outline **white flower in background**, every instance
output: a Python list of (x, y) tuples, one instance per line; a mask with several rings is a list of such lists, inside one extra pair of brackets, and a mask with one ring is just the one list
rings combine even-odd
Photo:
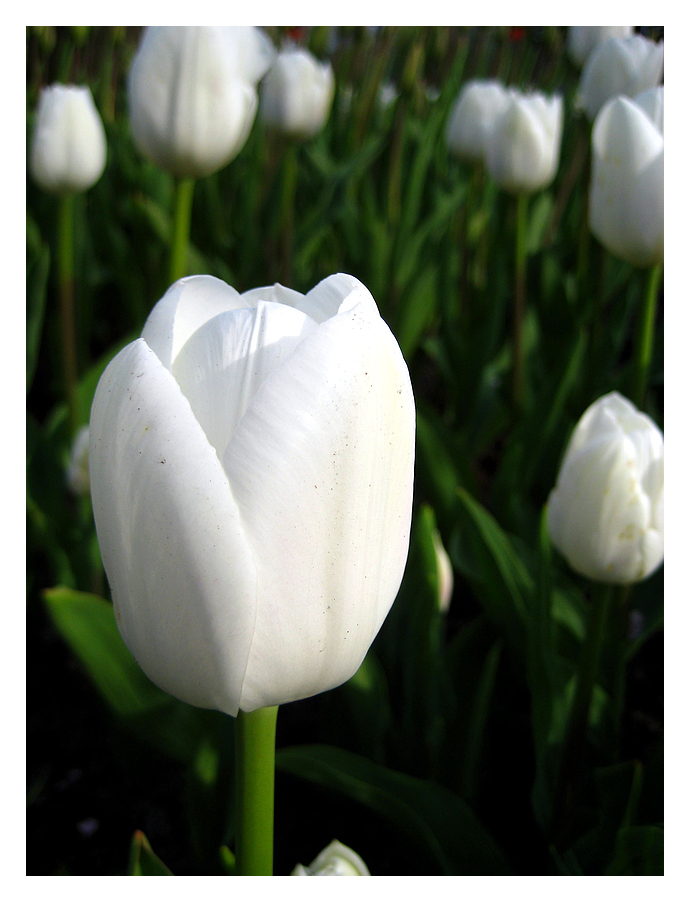
[(271, 65), (274, 55), (273, 45), (259, 29), (242, 26), (209, 27), (163, 26), (146, 29), (130, 70), (128, 85), (130, 120), (134, 141), (142, 154), (175, 176), (200, 178), (219, 170), (239, 154), (251, 130), (258, 104), (256, 85)]
[(508, 93), (508, 102), (505, 108), (496, 118), (487, 140), (486, 164), (489, 173), (500, 186), (510, 192), (533, 192), (548, 186), (554, 179), (559, 164), (563, 119), (563, 99), (558, 95), (548, 97), (538, 92), (526, 94), (512, 89)]
[(548, 500), (548, 528), (552, 542), (576, 572), (595, 581), (617, 584), (629, 584), (646, 578), (661, 565), (664, 554), (664, 438), (656, 424), (620, 394), (613, 391), (590, 406), (579, 421), (568, 444), (555, 487)]
[(658, 86), (647, 90), (639, 94), (634, 98), (634, 102), (645, 112), (663, 137), (664, 129), (664, 86)]
[(77, 433), (70, 452), (70, 457), (66, 475), (68, 487), (72, 493), (78, 496), (87, 494), (89, 490), (88, 454), (89, 450), (89, 427), (83, 426)]
[(205, 275), (178, 280), (152, 310), (140, 338), (124, 348), (107, 367), (97, 387), (91, 413), (89, 462), (93, 509), (100, 548), (122, 637), (150, 680), (187, 703), (237, 714), (314, 695), (344, 683), (356, 672), (397, 595), (407, 558), (412, 502), (416, 409), (408, 371), (398, 345), (365, 286), (350, 275), (329, 276), (305, 295), (277, 285), (240, 294), (222, 281)]
[(305, 139), (313, 137), (324, 127), (329, 115), (335, 91), (335, 79), (330, 62), (321, 63), (309, 52), (301, 48), (288, 48), (280, 52), (261, 88), (261, 116), (266, 124), (290, 136)]
[(567, 48), (568, 54), (575, 65), (581, 68), (592, 51), (601, 44), (610, 38), (615, 37), (623, 39), (633, 35), (633, 26), (572, 26), (568, 28), (567, 41)]
[(55, 84), (41, 90), (32, 141), (29, 164), (32, 177), (44, 190), (57, 194), (66, 194), (86, 191), (98, 181), (104, 171), (106, 159), (106, 139), (103, 125), (88, 87)]
[(591, 231), (612, 254), (634, 265), (644, 267), (662, 262), (664, 250), (664, 174), (663, 87), (645, 92), (633, 101), (623, 96), (614, 98), (605, 105), (596, 117), (592, 132), (592, 170), (589, 199), (589, 222)]
[(435, 529), (432, 534), (432, 538), (436, 555), (437, 571), (439, 594), (439, 609), (443, 612), (447, 612), (450, 606), (454, 584), (454, 578), (452, 566), (450, 559), (443, 544), (439, 531)]
[(379, 104), (382, 109), (387, 109), (397, 101), (399, 93), (395, 85), (391, 82), (386, 82), (380, 86), (379, 93)]
[(309, 867), (298, 864), (292, 872), (292, 876), (371, 876), (366, 864), (352, 849), (334, 839), (316, 858)]
[(451, 152), (462, 159), (472, 162), (483, 162), (486, 157), (488, 140), (497, 119), (507, 108), (509, 101), (508, 90), (501, 82), (490, 80), (476, 80), (465, 83), (451, 110), (446, 127), (446, 142)]
[(659, 86), (663, 72), (664, 42), (657, 43), (641, 36), (637, 35), (626, 39), (611, 38), (597, 47), (588, 58), (582, 73), (578, 93), (578, 103), (585, 111), (590, 120), (594, 120), (597, 114), (608, 100), (619, 95), (634, 97), (649, 88)]

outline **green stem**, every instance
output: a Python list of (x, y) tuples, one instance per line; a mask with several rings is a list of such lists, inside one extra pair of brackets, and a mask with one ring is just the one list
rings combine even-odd
[(561, 839), (567, 836), (571, 813), (574, 806), (578, 775), (581, 765), (591, 706), (613, 587), (602, 584), (595, 584), (595, 589), (589, 605), (589, 612), (585, 638), (577, 671), (575, 692), (569, 715), (564, 739), (558, 784), (554, 803), (553, 826)]
[(647, 281), (646, 294), (641, 312), (639, 325), (637, 330), (633, 364), (630, 398), (638, 408), (642, 407), (646, 390), (649, 370), (653, 353), (654, 329), (657, 299), (663, 266), (659, 263), (649, 269)]
[(174, 220), (170, 268), (170, 279), (171, 285), (186, 274), (187, 252), (189, 239), (193, 194), (195, 182), (193, 178), (182, 178), (177, 181), (176, 186)]
[(527, 256), (526, 241), (526, 233), (528, 198), (526, 193), (522, 192), (517, 195), (516, 204), (516, 251), (513, 344), (513, 382), (512, 386), (514, 407), (518, 408), (522, 406), (524, 390), (523, 386), (524, 378), (524, 366), (522, 337), (524, 313), (524, 299)]
[(74, 308), (74, 195), (69, 194), (60, 198), (58, 217), (58, 273), (61, 308), (61, 322), (63, 351), (64, 375), (71, 431), (73, 436), (76, 432), (78, 421), (77, 382), (77, 361)]
[(273, 831), (274, 811), (275, 741), (278, 706), (259, 709), (251, 713), (239, 712), (236, 723), (236, 875), (241, 876), (273, 876)]

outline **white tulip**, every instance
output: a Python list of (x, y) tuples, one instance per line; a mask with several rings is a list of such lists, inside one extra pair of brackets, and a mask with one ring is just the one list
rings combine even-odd
[(643, 109), (662, 135), (664, 132), (664, 86), (658, 86), (649, 89), (639, 94), (634, 98), (634, 102)]
[(555, 488), (549, 497), (547, 516), (551, 540), (576, 572), (597, 582), (627, 584), (644, 579), (661, 565), (664, 553), (664, 438), (654, 422), (618, 393), (614, 392), (601, 398), (589, 407), (578, 423), (568, 445)]
[(581, 76), (578, 94), (578, 104), (583, 107), (590, 120), (594, 120), (597, 114), (608, 100), (619, 95), (633, 97), (650, 88), (659, 85), (663, 70), (664, 42), (657, 43), (641, 36), (637, 35), (626, 39), (611, 38), (597, 47), (588, 58)]
[(438, 589), (439, 610), (445, 613), (449, 609), (454, 586), (454, 577), (452, 565), (447, 552), (443, 544), (439, 531), (435, 529), (432, 534), (432, 539), (435, 552), (437, 569)]
[(177, 176), (203, 177), (217, 171), (236, 157), (244, 145), (253, 124), (258, 104), (256, 84), (271, 65), (274, 51), (270, 42), (262, 32), (250, 27), (174, 27), (162, 26), (147, 28), (133, 62), (128, 81), (128, 90), (132, 135), (140, 152), (165, 170)]
[(334, 839), (316, 858), (309, 867), (298, 864), (292, 872), (292, 876), (371, 876), (366, 864), (352, 849)]
[(502, 188), (512, 192), (532, 192), (542, 189), (551, 183), (557, 171), (560, 153), (563, 119), (563, 104), (560, 95), (548, 97), (539, 93), (524, 94), (512, 88), (508, 93), (508, 101), (505, 108), (496, 118), (487, 139), (486, 165), (489, 173)]
[(663, 87), (643, 94), (635, 101), (620, 96), (608, 102), (596, 117), (592, 133), (592, 171), (589, 200), (589, 223), (591, 231), (612, 254), (636, 266), (645, 267), (662, 262), (664, 250), (664, 148), (663, 125)]
[(55, 84), (41, 90), (30, 156), (30, 170), (33, 178), (44, 190), (57, 194), (68, 194), (87, 190), (97, 182), (104, 171), (106, 159), (106, 139), (103, 125), (88, 87)]
[(483, 80), (476, 80), (465, 83), (451, 110), (446, 127), (446, 143), (451, 151), (462, 159), (472, 162), (483, 162), (486, 156), (488, 138), (499, 115), (504, 112), (509, 103), (509, 93), (503, 84), (497, 81)]
[(633, 26), (572, 26), (568, 28), (567, 41), (567, 51), (573, 63), (578, 67), (582, 67), (593, 50), (610, 38), (615, 37), (625, 39), (633, 35)]
[(335, 79), (330, 63), (321, 63), (307, 51), (301, 48), (289, 48), (281, 51), (262, 85), (261, 102), (261, 115), (266, 124), (289, 135), (299, 138), (311, 138), (323, 128), (329, 116), (335, 89)]
[(71, 492), (77, 496), (89, 494), (89, 475), (88, 462), (89, 440), (89, 427), (81, 427), (77, 433), (72, 445), (66, 476), (68, 486)]
[(327, 278), (305, 295), (277, 285), (240, 294), (217, 278), (198, 276), (178, 280), (152, 310), (140, 338), (123, 349), (103, 372), (91, 412), (90, 474), (95, 524), (121, 635), (152, 682), (186, 702), (235, 714), (314, 695), (343, 683), (356, 672), (398, 593), (408, 552), (414, 460), (415, 410), (409, 375), (399, 347), (366, 288), (352, 276), (338, 274)]

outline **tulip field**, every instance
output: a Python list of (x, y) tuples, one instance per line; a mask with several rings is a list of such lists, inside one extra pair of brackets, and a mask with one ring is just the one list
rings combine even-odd
[(290, 875), (615, 876), (664, 874), (664, 388), (663, 27), (165, 27), (30, 27), (26, 28), (26, 131), (27, 875)]

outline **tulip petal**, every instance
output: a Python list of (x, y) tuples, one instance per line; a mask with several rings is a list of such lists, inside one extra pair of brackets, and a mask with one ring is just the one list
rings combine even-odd
[(189, 337), (207, 321), (225, 311), (245, 308), (247, 304), (236, 290), (221, 280), (210, 276), (192, 276), (176, 281), (152, 310), (145, 324), (141, 336), (156, 354), (167, 369), (171, 370), (173, 361)]
[(297, 346), (305, 335), (317, 328), (316, 323), (301, 312), (283, 304), (261, 301), (254, 307), (223, 313), (206, 322), (185, 344), (174, 361), (172, 372), (205, 434), (221, 459), (238, 423), (263, 381)]
[(355, 673), (394, 600), (401, 581), (408, 550), (414, 456), (415, 411), (409, 375), (396, 341), (370, 301), (356, 305), (327, 321), (303, 340), (292, 355), (265, 380), (240, 422), (223, 459), (249, 540), (260, 566), (256, 625), (240, 705), (244, 711), (309, 696), (340, 684)]
[(645, 112), (632, 101), (624, 97), (617, 97), (606, 105), (597, 116), (592, 133), (593, 162), (590, 192), (589, 219), (592, 232), (608, 250), (633, 265), (645, 266), (662, 261), (663, 255), (664, 223), (663, 211), (664, 143), (663, 135)]
[(107, 368), (97, 388), (91, 415), (89, 462), (94, 515), (103, 561), (110, 583), (118, 625), (124, 639), (145, 673), (161, 688), (194, 705), (219, 709), (236, 716), (254, 626), (256, 571), (253, 554), (244, 537), (240, 515), (225, 474), (174, 379), (145, 341), (140, 338), (122, 350)]

